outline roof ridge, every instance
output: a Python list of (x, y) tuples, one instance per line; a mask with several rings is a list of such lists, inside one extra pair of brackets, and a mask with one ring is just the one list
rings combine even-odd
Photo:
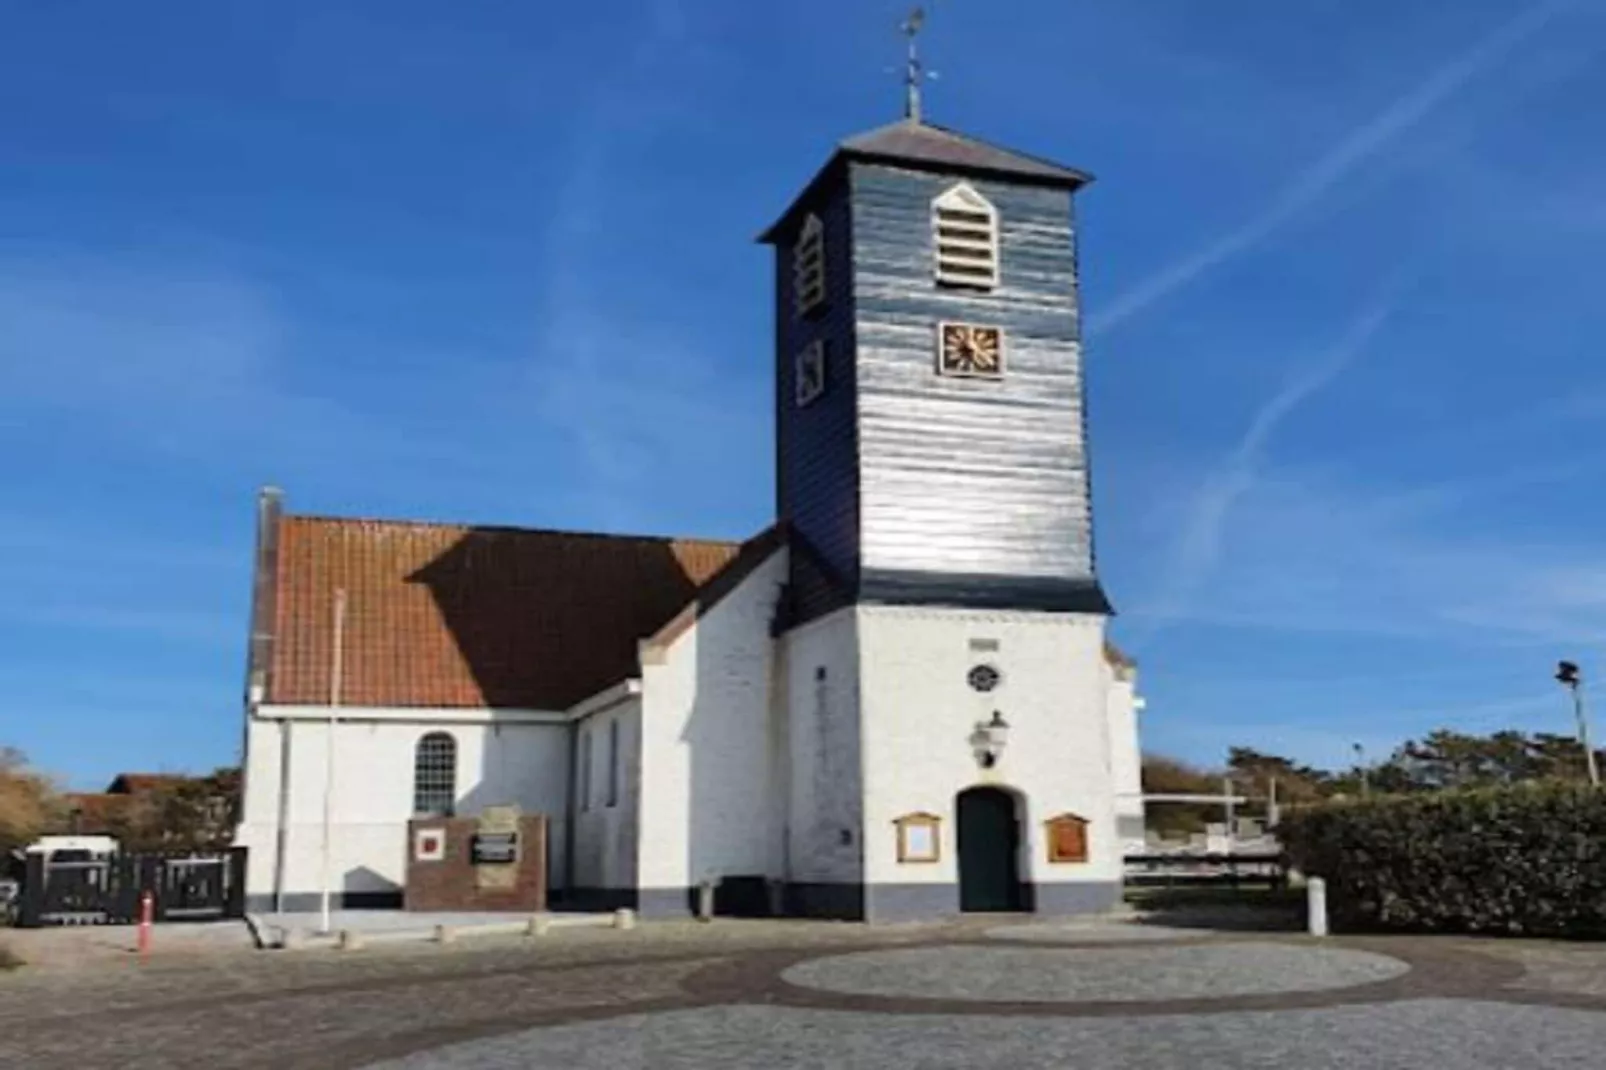
[(747, 540), (715, 538), (702, 536), (657, 535), (588, 531), (570, 529), (526, 527), (504, 524), (491, 524), (461, 521), (421, 520), (401, 518), (362, 516), (338, 516), (325, 514), (285, 513), (281, 519), (286, 522), (302, 522), (321, 525), (371, 525), (404, 528), (439, 530), (445, 529), (526, 535), (544, 535), (622, 541), (694, 544), (727, 547), (740, 547)]

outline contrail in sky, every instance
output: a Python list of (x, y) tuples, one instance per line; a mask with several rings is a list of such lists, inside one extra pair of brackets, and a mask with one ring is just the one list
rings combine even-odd
[(1089, 316), (1089, 332), (1096, 333), (1116, 326), (1233, 257), (1258, 244), (1321, 199), (1340, 182), (1438, 109), (1474, 78), (1545, 27), (1558, 12), (1573, 5), (1567, 0), (1553, 0), (1528, 9), (1505, 23), (1465, 53), (1433, 72), (1428, 78), (1336, 144), (1331, 150), (1291, 180), (1258, 215), (1197, 251), (1184, 256), (1123, 293), (1099, 314)]
[(1397, 273), (1350, 322), (1342, 337), (1322, 355), (1302, 367), (1256, 411), (1240, 439), (1204, 481), (1194, 499), (1172, 557), (1165, 594), (1156, 607), (1156, 621), (1142, 639), (1185, 611), (1188, 601), (1219, 560), (1229, 514), (1238, 501), (1255, 486), (1262, 454), (1271, 435), (1300, 405), (1329, 384), (1364, 353), (1398, 303), (1406, 275)]

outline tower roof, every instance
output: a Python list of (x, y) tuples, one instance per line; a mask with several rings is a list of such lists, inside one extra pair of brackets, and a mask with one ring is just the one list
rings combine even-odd
[(928, 165), (1031, 179), (1074, 189), (1090, 182), (1093, 177), (1085, 172), (997, 145), (923, 121), (905, 119), (848, 138), (840, 144), (839, 151), (853, 157)]
[(852, 136), (842, 141), (827, 164), (779, 220), (761, 235), (760, 241), (774, 241), (778, 229), (824, 177), (844, 161), (860, 160), (899, 164), (919, 169), (1009, 179), (1074, 190), (1094, 180), (1088, 173), (916, 119), (905, 119)]

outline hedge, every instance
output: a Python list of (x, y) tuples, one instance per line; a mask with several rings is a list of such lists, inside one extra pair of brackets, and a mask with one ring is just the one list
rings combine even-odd
[(1575, 784), (1537, 782), (1498, 787), (1328, 803), (1288, 813), (1277, 830), (1293, 868), (1327, 880), (1330, 913), (1336, 926), (1523, 935), (1606, 937), (1606, 791)]

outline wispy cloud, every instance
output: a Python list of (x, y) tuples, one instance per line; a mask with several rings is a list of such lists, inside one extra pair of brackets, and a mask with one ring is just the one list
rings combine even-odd
[(1229, 260), (1259, 244), (1318, 203), (1340, 184), (1449, 102), (1471, 82), (1549, 24), (1556, 15), (1572, 5), (1564, 0), (1554, 0), (1528, 8), (1498, 27), (1471, 48), (1432, 72), (1428, 77), (1350, 133), (1281, 188), (1260, 212), (1238, 227), (1168, 265), (1119, 295), (1089, 320), (1090, 331), (1096, 333), (1113, 328)]
[(1207, 476), (1195, 496), (1176, 543), (1163, 591), (1150, 613), (1151, 628), (1185, 611), (1187, 602), (1220, 559), (1229, 516), (1237, 502), (1253, 488), (1265, 449), (1276, 430), (1302, 404), (1334, 380), (1368, 348), (1397, 302), (1402, 284), (1392, 281), (1352, 319), (1339, 341), (1315, 359), (1297, 367), (1287, 383), (1256, 411), (1238, 442)]
[(587, 475), (588, 499), (585, 505), (600, 526), (637, 529), (644, 521), (643, 503), (670, 470), (706, 470), (732, 443), (762, 438), (763, 408), (731, 404), (732, 381), (719, 377), (712, 355), (684, 328), (638, 320), (617, 283), (617, 265), (606, 260), (606, 230), (618, 227), (618, 210), (633, 191), (614, 188), (613, 175), (638, 175), (618, 162), (641, 151), (643, 142), (673, 129), (685, 104), (684, 79), (669, 76), (697, 55), (695, 28), (684, 8), (671, 0), (649, 0), (639, 32), (622, 54), (619, 69), (577, 108), (573, 139), (565, 156), (570, 162), (544, 243), (541, 312), (525, 389), (534, 394), (540, 418), (570, 441)]

